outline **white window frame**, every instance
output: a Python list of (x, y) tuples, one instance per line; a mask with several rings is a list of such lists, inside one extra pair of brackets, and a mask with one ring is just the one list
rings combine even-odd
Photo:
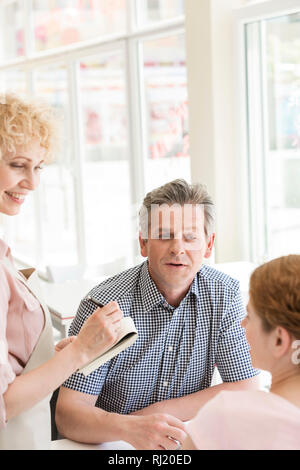
[[(38, 53), (34, 53), (33, 49), (32, 20), (31, 10), (32, 0), (0, 0), (2, 4), (18, 2), (23, 3), (25, 39), (25, 56), (0, 64), (0, 73), (18, 68), (27, 71), (27, 88), (30, 92), (32, 88), (30, 73), (34, 68), (57, 63), (62, 61), (67, 65), (68, 74), (69, 104), (72, 109), (71, 116), (71, 130), (75, 167), (74, 171), (76, 190), (76, 213), (77, 245), (79, 265), (87, 267), (86, 256), (86, 237), (85, 233), (83, 191), (84, 182), (82, 180), (83, 150), (83, 142), (82, 127), (75, 116), (80, 116), (78, 82), (75, 64), (76, 59), (109, 52), (116, 50), (124, 51), (127, 95), (128, 123), (128, 154), (130, 171), (131, 207), (135, 210), (141, 203), (145, 193), (145, 161), (148, 157), (148, 151), (145, 141), (146, 134), (143, 105), (142, 63), (140, 59), (140, 51), (141, 41), (155, 39), (166, 34), (173, 35), (185, 32), (185, 16), (183, 15), (171, 20), (163, 20), (141, 28), (137, 22), (137, 0), (127, 0), (127, 17), (128, 21), (126, 33), (112, 35), (77, 43), (64, 47)], [(132, 261), (138, 260), (138, 248), (135, 237), (131, 237), (134, 239), (132, 249)], [(35, 193), (36, 205), (35, 217), (39, 220), (39, 206), (38, 193)], [(37, 252), (42, 253), (42, 242), (39, 236)], [(27, 260), (23, 258), (20, 262), (27, 264)]]
[[(258, 158), (250, 162), (250, 144), (254, 149), (259, 141), (258, 149), (256, 146), (256, 151), (260, 153), (265, 152), (266, 142), (261, 139), (255, 140), (255, 136), (261, 133), (261, 127), (264, 127), (267, 133), (266, 110), (266, 104), (263, 99), (260, 104), (262, 107), (262, 118), (261, 122), (256, 122), (252, 129), (252, 134), (248, 137), (248, 118), (249, 104), (247, 94), (247, 85), (246, 40), (245, 27), (247, 24), (300, 12), (300, 7), (299, 0), (268, 0), (261, 2), (255, 2), (247, 6), (235, 10), (236, 29), (235, 33), (237, 48), (237, 64), (238, 88), (240, 92), (237, 98), (237, 107), (239, 118), (239, 153), (242, 157), (243, 201), (243, 211), (244, 215), (243, 222), (248, 228), (249, 237), (247, 245), (249, 246), (248, 257), (252, 262), (259, 263), (267, 261), (268, 257), (267, 251), (268, 241), (268, 229), (266, 191), (262, 186), (261, 182), (256, 183), (255, 179), (260, 172), (267, 171), (261, 163)], [(262, 87), (265, 82), (263, 69), (261, 77), (255, 77)], [(251, 102), (251, 106), (259, 106), (258, 102)], [(259, 34), (264, 34), (262, 28)], [(251, 193), (256, 196), (251, 198)], [(263, 207), (260, 206), (263, 201)], [(257, 170), (259, 165), (260, 171)]]

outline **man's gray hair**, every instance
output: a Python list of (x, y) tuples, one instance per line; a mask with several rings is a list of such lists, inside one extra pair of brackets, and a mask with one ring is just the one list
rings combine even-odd
[(151, 217), (151, 207), (154, 205), (161, 205), (165, 204), (169, 205), (178, 204), (183, 207), (186, 204), (203, 205), (204, 209), (204, 228), (206, 237), (209, 238), (214, 231), (215, 225), (215, 207), (212, 199), (207, 190), (206, 185), (198, 183), (194, 184), (189, 184), (183, 179), (177, 179), (149, 192), (144, 199), (143, 204), (139, 212), (140, 229), (142, 233), (148, 233), (148, 228)]

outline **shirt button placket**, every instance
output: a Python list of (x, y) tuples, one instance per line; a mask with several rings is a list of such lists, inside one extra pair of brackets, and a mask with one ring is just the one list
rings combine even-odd
[[(174, 346), (173, 346), (176, 336), (175, 326), (178, 320), (178, 312), (175, 310), (171, 311), (169, 308), (170, 315), (171, 315), (168, 334), (167, 334), (165, 351), (164, 358), (163, 370), (161, 386), (161, 400), (167, 397), (169, 388), (171, 382), (168, 378), (171, 370), (173, 370), (174, 365), (173, 362), (173, 358)], [(163, 302), (163, 307), (168, 308), (169, 306), (167, 302)]]

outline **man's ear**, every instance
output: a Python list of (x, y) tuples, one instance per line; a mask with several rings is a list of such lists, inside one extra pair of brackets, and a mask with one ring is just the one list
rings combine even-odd
[(206, 251), (204, 255), (204, 258), (209, 258), (211, 256), (214, 244), (215, 238), (215, 233), (213, 233), (210, 238), (208, 243)]
[(147, 239), (143, 239), (140, 231), (139, 236), (139, 240), (141, 256), (146, 257), (148, 257), (148, 250)]

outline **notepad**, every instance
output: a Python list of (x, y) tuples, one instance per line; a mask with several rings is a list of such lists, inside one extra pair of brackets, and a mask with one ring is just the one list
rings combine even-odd
[(134, 344), (138, 337), (138, 333), (136, 329), (133, 321), (131, 317), (124, 317), (121, 321), (121, 326), (118, 337), (115, 343), (111, 346), (109, 350), (105, 352), (79, 370), (84, 376), (87, 376), (104, 364), (129, 347)]

